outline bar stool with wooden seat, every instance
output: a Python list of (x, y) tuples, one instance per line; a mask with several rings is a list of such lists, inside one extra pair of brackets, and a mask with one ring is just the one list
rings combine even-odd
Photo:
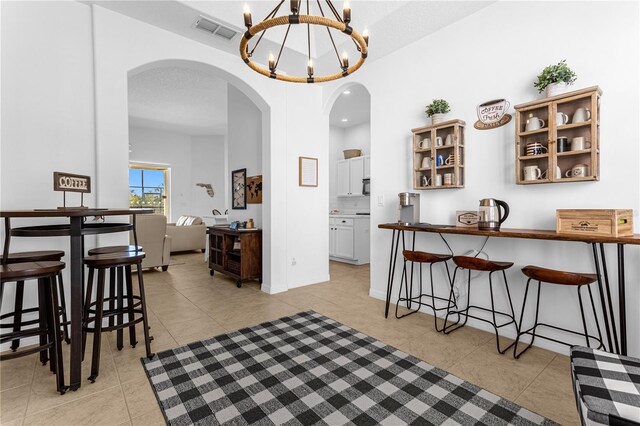
[[(491, 324), (495, 330), (497, 350), (500, 354), (504, 354), (508, 349), (515, 345), (515, 341), (503, 349), (500, 348), (499, 333), (499, 329), (514, 323), (517, 335), (519, 329), (516, 320), (508, 284), (506, 277), (505, 270), (513, 266), (513, 262), (495, 261), (486, 260), (474, 257), (462, 256), (454, 256), (453, 260), (456, 265), (453, 281), (454, 283), (458, 269), (468, 269), (467, 288), (467, 305), (465, 309), (452, 311), (448, 311), (445, 321), (444, 333), (448, 334), (457, 329), (463, 327), (466, 323), (468, 318), (473, 318)], [(471, 305), (471, 271), (489, 272), (489, 286), (491, 302), (491, 309), (481, 306)], [(496, 272), (501, 272), (507, 295), (510, 313), (496, 310), (494, 298), (492, 274)], [(472, 308), (492, 313), (491, 320), (469, 314), (469, 310)], [(458, 314), (458, 320), (447, 326), (447, 322), (450, 314)], [(496, 316), (505, 317), (509, 320), (498, 325)], [(461, 316), (464, 316), (464, 322), (460, 324)], [(450, 301), (453, 297), (453, 285), (452, 287)]]
[[(538, 327), (546, 327), (584, 337), (586, 341), (586, 346), (590, 347), (591, 339), (600, 344), (597, 349), (603, 348), (602, 336), (592, 292), (590, 284), (594, 283), (597, 279), (597, 274), (567, 272), (543, 268), (536, 266), (529, 265), (522, 268), (522, 271), (528, 278), (526, 286), (520, 319), (520, 328), (522, 329), (522, 324), (530, 284), (532, 280), (538, 281), (538, 286), (535, 313), (535, 318), (533, 326), (525, 331), (519, 332), (514, 349), (514, 357), (518, 358), (532, 346), (536, 337), (544, 339), (569, 346), (574, 345), (546, 336), (535, 333)], [(577, 291), (584, 333), (582, 333), (550, 324), (539, 322), (540, 295), (543, 282), (550, 284), (575, 287)], [(593, 336), (588, 333), (585, 314), (581, 294), (581, 289), (585, 285), (587, 288), (598, 334), (598, 337)], [(528, 346), (518, 353), (517, 348), (521, 337), (527, 334), (533, 336)]]
[[(93, 347), (91, 373), (89, 380), (94, 383), (99, 373), (99, 369), (101, 346), (101, 332), (106, 331), (118, 330), (117, 345), (119, 351), (123, 348), (122, 335), (122, 329), (129, 328), (130, 343), (133, 348), (137, 343), (135, 331), (135, 324), (142, 322), (145, 341), (146, 356), (150, 358), (155, 354), (151, 353), (149, 330), (141, 263), (145, 256), (145, 252), (135, 251), (93, 255), (85, 257), (83, 262), (89, 268), (87, 289), (83, 320), (83, 352), (86, 345), (86, 338), (88, 331), (93, 333)], [(106, 269), (116, 268), (119, 279), (124, 275), (126, 283), (126, 296), (123, 292), (122, 285), (117, 288), (117, 307), (104, 310), (105, 296), (105, 279)], [(137, 275), (139, 290), (139, 296), (134, 296), (131, 274), (134, 264), (137, 268)], [(93, 279), (97, 273), (96, 301), (91, 302)], [(103, 318), (116, 317), (115, 325), (103, 326)], [(124, 315), (129, 319), (124, 323)], [(126, 307), (124, 303), (126, 298)]]
[[(43, 251), (15, 252), (11, 253), (7, 256), (7, 261), (3, 263), (3, 257), (0, 255), (0, 263), (5, 264), (27, 263), (38, 262), (60, 262), (66, 252), (59, 250), (45, 250)], [(34, 323), (31, 321), (28, 323), (22, 323), (22, 315), (37, 312), (40, 308), (32, 308), (24, 309), (23, 305), (24, 299), (24, 280), (16, 280), (16, 286), (14, 307), (14, 311), (0, 316), (0, 320), (13, 317), (14, 332), (20, 331), (21, 327)], [(56, 276), (58, 287), (59, 305), (60, 315), (62, 318), (62, 327), (65, 342), (70, 343), (67, 314), (62, 273), (61, 270)], [(20, 338), (11, 342), (11, 350), (16, 351), (20, 345)], [(46, 364), (46, 352), (41, 354), (41, 360)]]
[[(56, 374), (56, 387), (58, 392), (64, 394), (68, 388), (64, 384), (64, 377), (58, 299), (56, 284), (56, 276), (64, 269), (65, 263), (56, 261), (44, 261), (42, 262), (27, 262), (2, 265), (0, 271), (0, 307), (2, 302), (2, 297), (5, 283), (21, 281), (25, 283), (37, 280), (38, 292), (39, 318), (31, 321), (24, 321), (20, 323), (21, 327), (17, 330), (0, 336), (0, 344), (36, 336), (40, 337), (40, 344), (35, 347), (31, 347), (10, 353), (0, 354), (0, 361), (3, 361), (36, 353), (43, 353), (49, 352), (51, 370)], [(0, 328), (11, 328), (15, 330), (13, 323), (0, 324)], [(37, 327), (24, 329), (23, 326), (39, 324)]]
[[(88, 256), (103, 254), (126, 252), (143, 251), (143, 247), (138, 245), (119, 245), (115, 246), (108, 246), (93, 248), (88, 251)], [(109, 309), (111, 310), (115, 309), (116, 299), (116, 280), (117, 272), (115, 267), (109, 269), (109, 296), (104, 299), (109, 303)], [(122, 292), (122, 275), (120, 275), (117, 282), (120, 287), (120, 292)], [(109, 317), (109, 326), (114, 326), (114, 317)]]
[[(453, 255), (429, 253), (421, 251), (403, 250), (403, 254), (405, 265), (401, 280), (398, 300), (396, 307), (395, 316), (399, 319), (417, 312), (424, 306), (432, 309), (434, 313), (435, 330), (439, 332), (443, 330), (438, 328), (437, 312), (444, 310), (449, 310), (451, 306), (455, 305), (455, 299), (452, 305), (450, 299), (443, 297), (435, 296), (433, 277), (433, 265), (444, 261), (450, 288), (452, 282), (447, 262)], [(429, 269), (431, 292), (430, 294), (423, 294), (423, 264), (429, 264)], [(413, 264), (419, 263), (419, 294), (413, 297)], [(398, 316), (398, 307), (401, 302), (406, 302), (407, 308), (411, 309), (411, 303), (417, 303), (418, 308), (402, 315)], [(406, 262), (411, 262), (412, 264), (410, 280), (406, 278)], [(447, 307), (436, 307), (436, 300), (447, 302)], [(432, 302), (422, 302), (423, 297), (430, 298)], [(402, 297), (403, 283), (405, 288), (405, 298)]]

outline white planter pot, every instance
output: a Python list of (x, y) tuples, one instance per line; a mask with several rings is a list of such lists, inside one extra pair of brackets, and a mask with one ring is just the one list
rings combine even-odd
[(550, 84), (546, 87), (546, 91), (547, 97), (550, 97), (559, 95), (564, 93), (568, 91), (569, 84), (562, 82), (560, 83), (554, 83)]
[(431, 116), (432, 120), (432, 124), (436, 124), (445, 121), (446, 114), (442, 114), (438, 113), (440, 114), (434, 114)]

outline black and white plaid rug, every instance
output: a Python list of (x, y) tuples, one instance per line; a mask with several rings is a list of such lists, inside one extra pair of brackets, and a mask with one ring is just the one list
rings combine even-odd
[(151, 361), (143, 357), (143, 363), (168, 425), (207, 424), (311, 425), (316, 424), (396, 425), (411, 424), (514, 425), (555, 424), (549, 420), (420, 360), (313, 311), (309, 311), (158, 353)]

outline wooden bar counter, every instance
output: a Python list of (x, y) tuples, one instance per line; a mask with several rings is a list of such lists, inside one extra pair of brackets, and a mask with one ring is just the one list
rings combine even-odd
[[(624, 253), (625, 244), (640, 245), (640, 234), (623, 237), (565, 234), (558, 233), (554, 230), (520, 229), (503, 228), (498, 231), (480, 230), (476, 228), (458, 227), (451, 225), (444, 225), (423, 223), (406, 225), (395, 223), (378, 224), (378, 228), (392, 230), (392, 236), (385, 310), (385, 317), (388, 316), (391, 294), (394, 278), (399, 246), (401, 242), (404, 250), (404, 232), (411, 232), (415, 238), (415, 232), (441, 234), (483, 236), (487, 237), (529, 239), (556, 241), (579, 242), (591, 244), (593, 253), (593, 260), (598, 278), (602, 306), (605, 313), (605, 323), (610, 322), (610, 329), (607, 325), (608, 344), (608, 351), (627, 355), (626, 296)], [(619, 314), (617, 320), (614, 316), (604, 244), (617, 244), (617, 277)], [(620, 328), (620, 337), (619, 341), (616, 329), (616, 322)]]

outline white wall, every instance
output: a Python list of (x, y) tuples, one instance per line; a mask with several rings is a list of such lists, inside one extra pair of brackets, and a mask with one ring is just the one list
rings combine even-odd
[[(262, 175), (262, 121), (261, 112), (251, 100), (236, 88), (229, 86), (227, 93), (228, 102), (227, 111), (227, 135), (229, 152), (228, 157), (228, 163), (229, 177), (234, 170), (246, 169), (246, 177)], [(232, 209), (232, 194), (229, 190), (228, 194), (229, 214), (229, 221), (245, 221), (249, 218), (253, 218), (257, 227), (262, 227), (262, 204), (247, 204), (245, 209)]]
[[(390, 232), (376, 229), (375, 224), (396, 221), (397, 192), (412, 190), (411, 181), (410, 129), (429, 123), (423, 113), (425, 105), (435, 98), (446, 98), (452, 106), (451, 117), (466, 120), (466, 187), (460, 190), (422, 191), (421, 221), (436, 223), (453, 223), (454, 211), (463, 209), (476, 210), (479, 199), (489, 197), (506, 200), (511, 205), (511, 215), (504, 226), (512, 228), (554, 229), (556, 208), (634, 208), (635, 233), (640, 230), (640, 157), (638, 119), (640, 112), (638, 97), (639, 56), (638, 2), (579, 2), (554, 2), (553, 12), (536, 2), (499, 2), (366, 66), (352, 77), (352, 83), (362, 83), (371, 92), (372, 116), (372, 230), (371, 295), (384, 299), (388, 264)], [(540, 98), (532, 84), (540, 69), (565, 58), (578, 75), (576, 89), (599, 84), (604, 92), (601, 102), (601, 178), (599, 182), (568, 183), (521, 186), (514, 183), (514, 122), (495, 130), (481, 131), (473, 129), (476, 105), (486, 100), (506, 97), (512, 105)], [(525, 281), (519, 269), (526, 264), (589, 272), (594, 271), (590, 247), (586, 244), (507, 239), (491, 239), (485, 249), (492, 259), (510, 260), (517, 263), (508, 274), (517, 311), (521, 305)], [(640, 273), (638, 263), (640, 246), (627, 246), (627, 293), (630, 352), (640, 356), (640, 311), (638, 307)], [(542, 296), (544, 316), (581, 330), (576, 297), (563, 288), (546, 288)], [(480, 237), (447, 237), (457, 254), (481, 246)], [(417, 247), (427, 250), (447, 251), (438, 237), (420, 234)], [(325, 87), (325, 111), (344, 87), (344, 82)], [(615, 248), (608, 247), (609, 268), (615, 270)], [(390, 69), (402, 71), (392, 84), (387, 84)], [(384, 206), (377, 207), (378, 196), (384, 197)]]
[[(328, 262), (328, 200), (329, 196), (328, 155), (329, 124), (328, 118), (323, 116), (321, 108), (322, 92), (308, 93), (306, 85), (295, 85), (283, 83), (288, 103), (295, 106), (288, 109), (287, 114), (288, 137), (286, 163), (287, 181), (286, 186), (287, 196), (287, 217), (296, 219), (288, 221), (287, 246), (287, 280), (290, 288), (329, 280)], [(318, 158), (318, 187), (299, 187), (299, 156)], [(313, 117), (313, 119), (305, 122), (305, 117)], [(315, 136), (324, 142), (319, 143)]]
[[(169, 175), (169, 222), (174, 222), (182, 215), (211, 216), (214, 207), (223, 212), (226, 208), (227, 190), (225, 179), (226, 158), (225, 153), (225, 141), (223, 136), (194, 136), (162, 130), (131, 126), (129, 130), (129, 139), (131, 144), (130, 163), (167, 166), (170, 170)], [(197, 187), (195, 183), (208, 183), (212, 184), (215, 194), (213, 198), (209, 197), (204, 188)]]
[[(227, 146), (226, 137), (218, 135), (209, 135), (205, 136), (191, 136), (191, 207), (192, 215), (203, 216), (211, 216), (214, 208), (222, 213), (230, 207), (227, 165)], [(197, 183), (211, 183), (214, 191), (214, 197), (209, 196), (205, 188), (196, 186)]]
[(341, 151), (347, 149), (361, 149), (364, 155), (370, 155), (371, 140), (370, 127), (371, 127), (369, 121), (352, 126), (344, 128), (344, 135)]
[[(61, 196), (51, 191), (51, 171), (58, 170), (87, 174), (93, 177), (94, 194), (86, 200), (90, 206), (127, 207), (129, 145), (127, 81), (130, 72), (136, 73), (159, 64), (192, 66), (225, 79), (243, 92), (259, 107), (262, 117), (262, 169), (264, 190), (262, 219), (264, 228), (263, 263), (263, 290), (273, 293), (289, 288), (287, 234), (290, 225), (300, 221), (313, 230), (304, 243), (318, 250), (304, 250), (297, 254), (300, 275), (306, 267), (314, 277), (320, 269), (328, 276), (328, 263), (316, 253), (327, 249), (326, 218), (300, 215), (286, 208), (293, 164), (287, 164), (290, 152), (297, 155), (301, 128), (315, 128), (320, 111), (321, 88), (312, 84), (282, 96), (289, 85), (268, 79), (252, 71), (233, 54), (229, 54), (94, 5), (61, 1), (57, 2), (2, 2), (2, 110), (2, 188), (2, 208), (54, 207), (60, 204)], [(21, 241), (16, 240), (15, 249), (37, 249), (49, 245), (68, 248), (67, 240)], [(304, 133), (306, 143), (320, 150), (328, 150), (328, 137), (321, 131)], [(305, 106), (308, 96), (318, 103), (294, 123), (287, 119), (288, 110), (296, 110), (299, 100)], [(303, 207), (325, 214), (328, 210), (328, 196), (309, 198)], [(113, 234), (100, 239), (103, 244), (126, 241), (126, 236)], [(326, 176), (328, 165), (325, 160), (319, 164), (321, 176)], [(33, 22), (38, 25), (26, 27), (23, 22)]]
[[(85, 195), (84, 205), (95, 206), (97, 188), (95, 176), (93, 66), (92, 61), (91, 16), (89, 7), (75, 2), (0, 2), (1, 24), (0, 49), (2, 68), (1, 76), (0, 197), (1, 210), (40, 208), (54, 208), (63, 204), (63, 193), (52, 191), (53, 171), (61, 171), (92, 176), (93, 193)], [(12, 238), (11, 251), (62, 249), (69, 253), (69, 238), (33, 238)], [(31, 224), (57, 223), (61, 220), (12, 219), (12, 226), (25, 226)], [(25, 288), (25, 305), (32, 306), (37, 297), (32, 285)], [(7, 285), (4, 294), (4, 304), (7, 309), (13, 301), (14, 285)], [(68, 193), (67, 198), (68, 205), (80, 205), (80, 194)], [(93, 244), (93, 238), (87, 238), (87, 245)], [(0, 237), (4, 242), (4, 225)], [(66, 255), (63, 260), (68, 264), (69, 260)], [(29, 21), (33, 26), (24, 24)]]

